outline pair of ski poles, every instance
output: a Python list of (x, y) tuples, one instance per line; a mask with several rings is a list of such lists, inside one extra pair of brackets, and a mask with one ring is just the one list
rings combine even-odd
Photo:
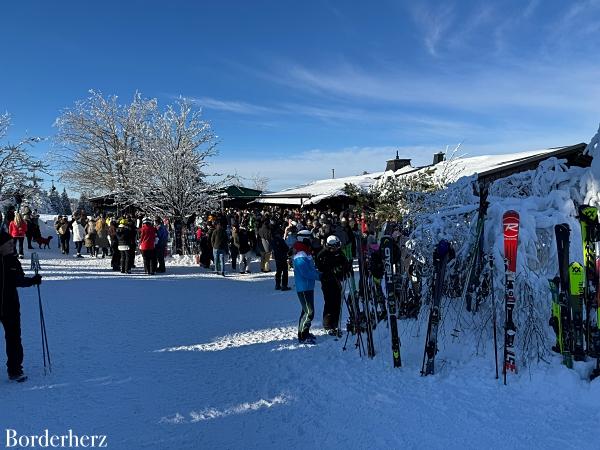
[[(40, 322), (42, 343), (43, 358), (44, 370), (44, 374), (52, 371), (51, 362), (46, 329), (43, 309), (41, 297), (41, 293), (39, 284), (37, 284), (38, 300), (40, 318)], [(38, 255), (34, 252), (31, 257), (31, 271), (32, 269), (37, 277), (41, 268)]]

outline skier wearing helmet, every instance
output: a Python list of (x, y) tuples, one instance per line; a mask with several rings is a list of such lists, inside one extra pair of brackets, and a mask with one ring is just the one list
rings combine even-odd
[(323, 321), (323, 325), (325, 329), (331, 335), (338, 335), (341, 309), (342, 293), (342, 281), (350, 270), (350, 264), (341, 251), (341, 242), (337, 236), (332, 235), (327, 238), (325, 246), (319, 253), (316, 258), (316, 265), (321, 274), (321, 286), (324, 298)]
[(310, 333), (311, 322), (314, 317), (314, 288), (315, 280), (320, 280), (320, 274), (317, 270), (312, 257), (311, 234), (309, 230), (303, 230), (298, 233), (297, 238), (298, 239), (293, 248), (295, 253), (293, 258), (294, 276), (297, 295), (301, 304), (302, 309), (299, 321), (298, 334), (298, 339), (300, 343), (304, 343), (315, 344), (315, 336)]

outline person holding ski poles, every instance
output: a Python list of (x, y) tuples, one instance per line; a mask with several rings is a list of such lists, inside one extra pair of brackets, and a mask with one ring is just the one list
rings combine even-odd
[(321, 278), (321, 286), (324, 298), (323, 321), (323, 326), (329, 335), (337, 335), (339, 331), (339, 325), (342, 297), (342, 280), (349, 275), (351, 266), (347, 258), (341, 253), (341, 242), (337, 236), (332, 235), (327, 238), (325, 246), (319, 253), (316, 258), (316, 267), (322, 273)]
[(321, 279), (321, 274), (317, 271), (314, 261), (312, 257), (311, 234), (310, 230), (303, 230), (298, 233), (297, 238), (298, 239), (293, 248), (295, 253), (293, 259), (294, 274), (296, 291), (302, 308), (299, 321), (298, 334), (298, 341), (301, 343), (307, 343), (312, 344), (316, 343), (315, 337), (310, 331), (311, 324), (314, 317), (314, 289), (315, 281)]
[(17, 287), (28, 287), (41, 284), (41, 274), (30, 277), (25, 276), (21, 265), (15, 253), (15, 244), (11, 236), (3, 230), (0, 234), (0, 268), (2, 276), (0, 280), (0, 319), (5, 333), (8, 377), (11, 381), (22, 382), (27, 379), (22, 369), (23, 357), (23, 349), (21, 341), (20, 310), (20, 305)]

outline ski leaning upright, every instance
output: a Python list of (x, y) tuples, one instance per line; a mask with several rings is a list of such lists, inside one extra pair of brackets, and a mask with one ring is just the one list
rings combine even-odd
[(574, 262), (569, 265), (569, 298), (572, 317), (573, 335), (573, 357), (575, 361), (585, 361), (584, 338), (583, 313), (583, 299), (585, 279), (583, 266), (579, 262)]
[(570, 229), (568, 224), (564, 223), (555, 225), (555, 230), (557, 249), (559, 276), (557, 280), (559, 283), (558, 300), (560, 316), (558, 318), (559, 322), (557, 327), (560, 331), (559, 344), (560, 351), (563, 357), (563, 364), (570, 368), (573, 368), (573, 332), (572, 313), (569, 301), (569, 259), (570, 237)]
[(380, 243), (380, 249), (382, 253), (384, 266), (384, 273), (386, 285), (387, 314), (391, 340), (393, 363), (393, 367), (401, 367), (400, 346), (400, 341), (397, 322), (397, 304), (395, 296), (394, 275), (393, 269), (394, 265), (394, 251), (395, 243), (392, 237), (388, 236), (382, 236)]
[(367, 288), (367, 279), (368, 275), (361, 236), (357, 233), (355, 237), (359, 270), (359, 296), (362, 300), (363, 311), (365, 320), (365, 329), (367, 336), (367, 354), (369, 358), (373, 358), (375, 354), (373, 331), (376, 326), (376, 315), (372, 312), (371, 297), (370, 292)]
[(425, 376), (427, 375), (434, 374), (434, 368), (435, 356), (437, 352), (437, 339), (438, 329), (441, 317), (440, 306), (444, 283), (446, 268), (448, 260), (452, 258), (452, 248), (447, 240), (441, 240), (437, 245), (434, 251), (433, 261), (434, 263), (434, 273), (432, 287), (432, 296), (426, 341), (423, 359), (421, 374)]
[(483, 249), (484, 227), (488, 204), (488, 201), (481, 201), (480, 203), (476, 225), (475, 240), (471, 251), (469, 255), (467, 269), (466, 282), (463, 288), (462, 298), (465, 303), (467, 311), (472, 311), (473, 307), (473, 299), (475, 296), (475, 311), (478, 311), (479, 301), (479, 297), (476, 293), (477, 284), (482, 270), (483, 260)]
[(516, 268), (519, 230), (519, 214), (515, 211), (511, 210), (506, 212), (503, 216), (504, 246), (505, 268), (505, 328), (504, 351), (503, 378), (506, 386), (507, 374), (508, 370), (517, 373), (516, 358), (514, 343), (516, 331), (516, 326), (514, 322), (513, 315), (516, 302), (514, 287)]
[(585, 273), (584, 298), (585, 304), (585, 335), (586, 351), (589, 356), (597, 358), (597, 364), (591, 375), (592, 379), (600, 375), (600, 321), (598, 319), (600, 312), (598, 305), (600, 298), (600, 293), (598, 288), (599, 278), (598, 274), (599, 270), (598, 264), (600, 255), (600, 225), (598, 221), (598, 208), (582, 204), (579, 208), (579, 218), (581, 229), (584, 259)]

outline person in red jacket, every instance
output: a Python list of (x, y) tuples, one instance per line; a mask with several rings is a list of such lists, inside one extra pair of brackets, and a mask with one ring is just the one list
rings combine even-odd
[(14, 218), (9, 225), (9, 235), (13, 238), (15, 245), (15, 250), (18, 242), (19, 254), (19, 258), (24, 258), (24, 252), (23, 248), (24, 240), (27, 230), (27, 224), (20, 214), (21, 213), (16, 212)]
[(144, 262), (144, 270), (146, 274), (154, 275), (156, 271), (156, 258), (154, 257), (156, 240), (157, 236), (156, 232), (157, 232), (156, 228), (154, 227), (150, 218), (145, 217), (142, 221), (142, 226), (140, 232), (139, 246)]

